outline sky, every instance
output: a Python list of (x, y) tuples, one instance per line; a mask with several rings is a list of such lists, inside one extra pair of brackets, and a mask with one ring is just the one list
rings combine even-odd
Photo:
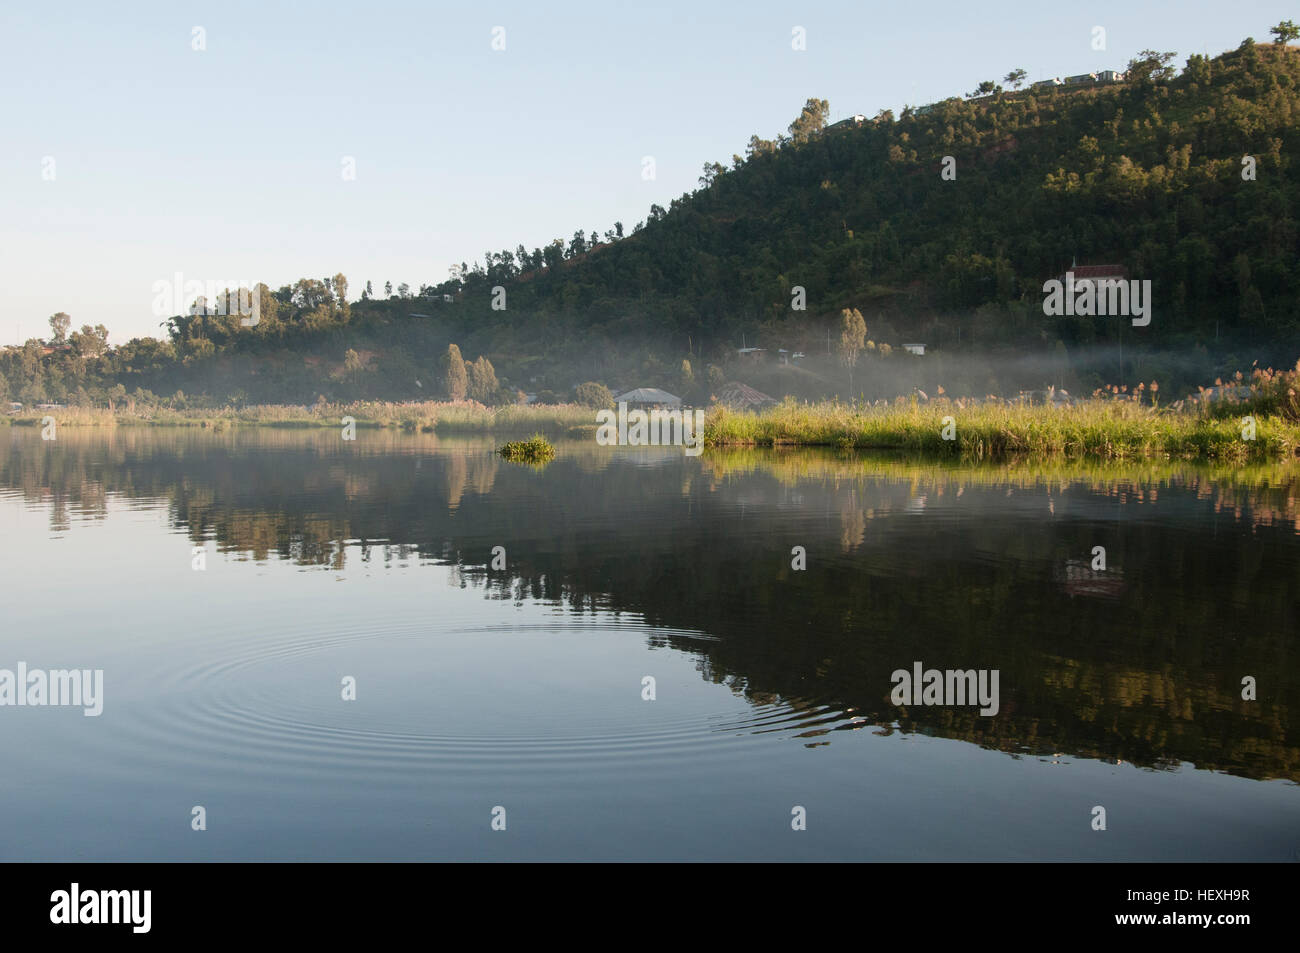
[[(0, 345), (49, 335), (48, 316), (67, 311), (74, 326), (105, 323), (112, 343), (162, 333), (154, 305), (159, 281), (265, 282), (274, 289), (301, 278), (346, 274), (354, 300), (366, 283), (438, 284), (452, 263), (481, 261), (484, 251), (538, 245), (623, 222), (628, 232), (650, 209), (696, 187), (703, 164), (742, 153), (751, 134), (774, 139), (813, 97), (829, 99), (832, 119), (936, 101), (1023, 67), (1031, 80), (1122, 67), (1143, 48), (1216, 55), (1250, 37), (1266, 43), (1270, 25), (1300, 17), (1300, 5), (1286, 0), (979, 4), (846, 2), (454, 3), (129, 2), (67, 0), (56, 4), (6, 4), (0, 15), (6, 55), (0, 60)], [(1093, 49), (1098, 26), (1105, 30), (1105, 50)]]

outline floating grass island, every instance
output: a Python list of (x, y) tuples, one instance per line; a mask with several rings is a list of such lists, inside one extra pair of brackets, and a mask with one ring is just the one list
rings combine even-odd
[(544, 463), (554, 458), (555, 454), (554, 447), (540, 434), (536, 434), (527, 440), (507, 442), (500, 448), (499, 453), (506, 459), (514, 462), (531, 463)]

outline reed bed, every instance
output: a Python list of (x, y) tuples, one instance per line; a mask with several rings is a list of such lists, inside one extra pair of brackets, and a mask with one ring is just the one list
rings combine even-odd
[(1244, 439), (1242, 420), (1185, 410), (1164, 410), (1134, 402), (1097, 399), (1066, 406), (1030, 405), (1005, 402), (967, 404), (941, 399), (924, 402), (913, 400), (880, 406), (835, 403), (803, 404), (790, 401), (764, 411), (749, 413), (714, 408), (706, 418), (706, 443), (711, 446), (824, 446), (1000, 459), (1022, 455), (1112, 459), (1156, 457), (1236, 461), (1294, 458), (1300, 446), (1300, 426), (1280, 417), (1255, 417), (1254, 439)]
[(595, 411), (580, 405), (514, 405), (491, 407), (470, 401), (401, 403), (365, 401), (345, 403), (319, 403), (312, 405), (253, 405), (215, 409), (185, 410), (157, 406), (114, 409), (75, 407), (28, 411), (3, 418), (8, 424), (38, 426), (47, 415), (53, 417), (59, 427), (112, 427), (156, 425), (201, 427), (219, 430), (240, 425), (298, 428), (338, 427), (344, 417), (351, 417), (359, 428), (393, 428), (413, 432), (460, 434), (500, 432), (523, 433), (532, 430), (563, 432), (594, 425)]

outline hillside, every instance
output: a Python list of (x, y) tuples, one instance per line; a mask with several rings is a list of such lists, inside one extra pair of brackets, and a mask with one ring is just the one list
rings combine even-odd
[[(38, 342), (0, 354), (0, 384), (12, 397), (103, 401), (116, 386), (167, 395), (179, 390), (211, 400), (307, 401), (327, 397), (428, 397), (441, 387), (440, 358), (455, 341), (467, 357), (485, 355), (509, 387), (565, 395), (579, 381), (662, 386), (698, 395), (737, 377), (772, 396), (847, 394), (847, 378), (832, 354), (841, 309), (859, 309), (877, 346), (854, 380), (855, 391), (872, 397), (923, 384), (971, 394), (1058, 382), (1077, 389), (1156, 377), (1183, 388), (1252, 362), (1289, 367), (1300, 350), (1300, 276), (1296, 272), (1300, 177), (1291, 156), (1300, 148), (1300, 52), (1249, 40), (1217, 58), (1193, 56), (1176, 72), (1158, 56), (1133, 64), (1126, 82), (1078, 88), (1029, 89), (880, 115), (857, 126), (822, 127), (828, 104), (812, 99), (786, 137), (751, 142), (728, 166), (706, 163), (700, 189), (651, 212), (644, 223), (534, 249), (488, 253), (458, 279), (427, 285), (420, 295), (350, 298), (344, 276), (261, 292), (260, 322), (244, 329), (234, 316), (174, 316), (166, 342), (136, 341), (107, 353), (89, 326), (67, 339), (72, 347), (43, 354)], [(1072, 264), (1116, 264), (1152, 286), (1153, 321), (1140, 330), (1117, 318), (1044, 317), (1042, 284)], [(741, 344), (808, 354), (799, 367), (747, 362), (735, 355)], [(926, 358), (898, 354), (900, 343), (925, 342)], [(1254, 178), (1242, 176), (1246, 156), (1254, 162)], [(947, 155), (956, 177), (940, 176)]]

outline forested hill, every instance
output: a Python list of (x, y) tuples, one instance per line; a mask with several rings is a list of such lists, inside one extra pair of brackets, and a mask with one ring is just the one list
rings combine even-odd
[[(885, 315), (901, 332), (924, 334), (935, 316), (965, 322), (974, 341), (1021, 343), (1041, 330), (1041, 282), (1078, 263), (1122, 263), (1133, 277), (1152, 280), (1158, 319), (1152, 336), (1213, 336), (1215, 323), (1271, 336), (1300, 325), (1300, 274), (1295, 270), (1300, 179), (1291, 156), (1300, 149), (1300, 57), (1295, 49), (1250, 43), (1213, 60), (1193, 55), (1180, 75), (1150, 59), (1123, 84), (1004, 93), (977, 101), (950, 99), (920, 117), (910, 110), (818, 134), (792, 125), (792, 137), (776, 144), (752, 140), (746, 157), (705, 170), (709, 186), (676, 201), (628, 239), (599, 247), (574, 262), (514, 279), (510, 262), (499, 259), (466, 283), (467, 304), (482, 322), (512, 329), (540, 314), (574, 316), (617, 337), (649, 328), (686, 350), (686, 338), (737, 345), (744, 329), (750, 342), (790, 340), (792, 286), (806, 288), (808, 316), (824, 318), (847, 306)], [(1058, 329), (1068, 344), (1107, 330), (1093, 320)], [(509, 290), (509, 312), (492, 314), (488, 286), (501, 283)], [(1255, 158), (1255, 180), (1242, 180), (1243, 156)], [(953, 156), (955, 179), (941, 178), (943, 157)]]
[[(1220, 57), (1191, 56), (1179, 71), (1171, 54), (1144, 53), (1120, 82), (993, 92), (826, 127), (828, 103), (812, 99), (783, 137), (750, 140), (745, 155), (705, 166), (699, 190), (652, 210), (644, 224), (575, 235), (540, 248), (489, 253), (458, 277), (390, 295), (369, 289), (358, 301), (344, 279), (305, 279), (274, 292), (262, 287), (260, 323), (247, 329), (230, 316), (176, 316), (170, 322), (170, 341), (130, 343), (81, 364), (82, 380), (50, 366), (58, 352), (33, 371), (31, 352), (8, 351), (0, 361), (11, 394), (54, 397), (80, 387), (93, 398), (111, 385), (266, 400), (305, 400), (317, 396), (427, 396), (449, 341), (468, 356), (485, 355), (514, 386), (560, 392), (591, 378), (616, 384), (676, 371), (682, 361), (727, 367), (743, 343), (823, 355), (842, 308), (860, 309), (872, 339), (893, 344), (919, 340), (956, 362), (964, 352), (1074, 352), (1123, 339), (1129, 350), (1196, 353), (1289, 364), (1300, 350), (1297, 210), (1300, 206), (1300, 51), (1248, 40)], [(1141, 331), (1118, 319), (1043, 316), (1041, 284), (1072, 264), (1122, 264), (1132, 278), (1152, 281), (1152, 323)]]

